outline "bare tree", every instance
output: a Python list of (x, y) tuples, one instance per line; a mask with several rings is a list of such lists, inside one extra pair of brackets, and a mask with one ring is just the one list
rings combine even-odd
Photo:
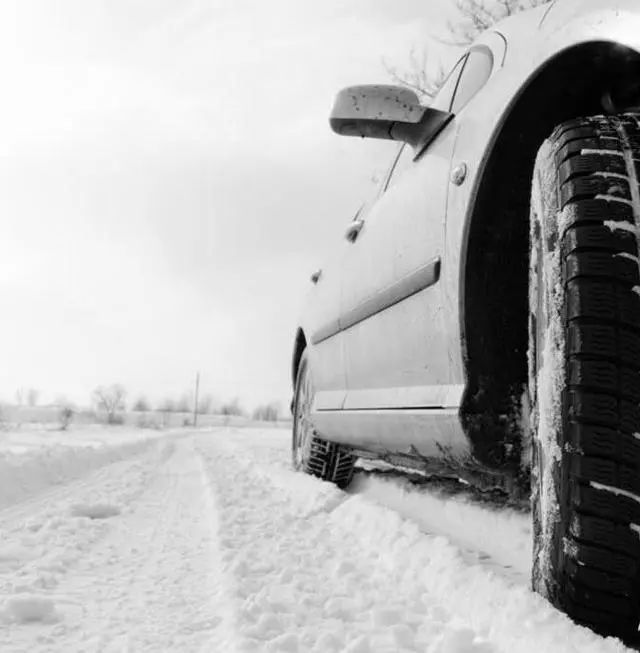
[(431, 99), (437, 92), (445, 79), (446, 74), (442, 64), (438, 64), (435, 70), (431, 70), (429, 66), (429, 57), (427, 49), (423, 47), (418, 53), (413, 45), (409, 52), (408, 68), (402, 70), (389, 64), (383, 60), (383, 65), (394, 83), (409, 88), (418, 94), (421, 99), (426, 98)]
[(150, 404), (145, 396), (140, 396), (133, 405), (132, 410), (139, 412), (146, 412), (150, 410)]
[(267, 404), (259, 406), (253, 411), (252, 418), (259, 421), (270, 421), (274, 422), (277, 421), (280, 411), (280, 405), (276, 402), (272, 402)]
[(122, 417), (120, 414), (125, 408), (126, 391), (122, 385), (118, 384), (113, 384), (107, 387), (100, 386), (95, 389), (93, 393), (93, 400), (97, 408), (105, 413), (108, 424), (113, 424), (122, 423)]
[(54, 400), (54, 404), (57, 408), (57, 414), (60, 431), (67, 431), (76, 413), (76, 409), (73, 403), (63, 394), (58, 394)]
[[(547, 3), (551, 0), (455, 0), (455, 8), (458, 15), (455, 19), (447, 22), (448, 38), (438, 39), (444, 44), (460, 48), (467, 47), (484, 31), (501, 20), (520, 11)], [(433, 98), (446, 78), (445, 71), (439, 63), (434, 68), (430, 66), (431, 59), (427, 48), (423, 48), (418, 52), (414, 46), (410, 49), (407, 67), (403, 69), (390, 65), (383, 59), (383, 65), (394, 83), (410, 88), (423, 100)]]
[(37, 406), (39, 398), (39, 391), (35, 388), (30, 388), (27, 393), (27, 402), (28, 406), (33, 407)]
[(501, 20), (518, 12), (547, 3), (551, 0), (456, 0), (455, 5), (460, 18), (454, 21), (448, 21), (447, 25), (451, 38), (448, 42), (454, 45), (465, 47), (469, 45), (483, 32)]
[(244, 411), (240, 405), (238, 399), (234, 398), (233, 400), (225, 403), (221, 406), (220, 410), (220, 414), (228, 416), (239, 416), (244, 415)]
[(60, 407), (58, 415), (59, 422), (61, 431), (66, 431), (71, 423), (73, 419), (75, 412), (71, 405), (67, 404)]

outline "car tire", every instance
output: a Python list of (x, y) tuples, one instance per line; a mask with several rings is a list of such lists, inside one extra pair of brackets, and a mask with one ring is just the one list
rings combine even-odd
[(531, 245), (529, 291), (529, 393), (534, 551), (532, 582), (533, 588), (576, 621), (604, 635), (615, 635), (627, 640), (637, 636), (640, 607), (640, 287), (638, 252), (640, 213), (640, 116), (626, 114), (573, 120), (560, 125), (540, 149), (535, 165), (531, 202)]
[(346, 488), (352, 480), (356, 458), (345, 448), (321, 438), (317, 435), (311, 420), (311, 408), (313, 403), (314, 393), (311, 370), (306, 349), (301, 358), (297, 374), (293, 406), (292, 457), (292, 462), (294, 469), (319, 477), (323, 480), (332, 482), (342, 489)]

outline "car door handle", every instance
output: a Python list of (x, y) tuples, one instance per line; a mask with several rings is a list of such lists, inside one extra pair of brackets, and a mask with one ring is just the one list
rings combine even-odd
[(355, 218), (350, 224), (345, 233), (345, 237), (348, 241), (353, 242), (357, 239), (358, 235), (362, 229), (364, 225), (365, 221), (359, 218)]

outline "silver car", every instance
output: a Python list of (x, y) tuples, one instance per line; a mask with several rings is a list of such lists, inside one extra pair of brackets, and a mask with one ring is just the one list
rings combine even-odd
[(312, 276), (312, 286), (295, 339), (292, 364), (294, 387), (293, 465), (345, 488), (351, 479), (357, 457), (372, 458), (464, 480), (482, 488), (500, 488), (506, 493), (531, 496), (534, 530), (533, 588), (577, 621), (601, 633), (629, 639), (637, 635), (640, 610), (640, 280), (638, 250), (640, 216), (640, 4), (635, 0), (559, 0), (513, 17), (483, 34), (456, 64), (430, 106), (421, 106), (412, 91), (392, 86), (355, 86), (339, 92), (329, 123), (337, 134), (398, 140), (402, 145), (374, 201), (364, 206), (349, 225), (333, 262)]

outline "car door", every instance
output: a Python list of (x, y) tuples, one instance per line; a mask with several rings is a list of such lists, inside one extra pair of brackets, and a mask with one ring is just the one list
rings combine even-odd
[(335, 328), (339, 317), (342, 287), (342, 266), (346, 248), (343, 244), (330, 261), (311, 275), (311, 280), (314, 285), (306, 298), (304, 313), (306, 321), (304, 326), (310, 340), (309, 353), (315, 394), (314, 405), (316, 410), (336, 410), (342, 407), (346, 394), (346, 372), (344, 358), (344, 335), (340, 330)]
[[(346, 225), (342, 241), (333, 258), (322, 268), (313, 273), (311, 280), (315, 284), (308, 296), (304, 313), (307, 318), (305, 329), (310, 338), (309, 354), (313, 371), (314, 397), (314, 411), (332, 411), (342, 409), (346, 395), (346, 368), (344, 350), (344, 333), (340, 323), (345, 259), (350, 254), (351, 246), (362, 220), (362, 216), (367, 213), (368, 207), (384, 192), (389, 175), (388, 171), (373, 190), (372, 197), (360, 207), (351, 221)], [(397, 155), (390, 168), (396, 167)]]
[[(456, 130), (455, 123), (449, 123), (424, 152), (416, 158), (412, 149), (406, 146), (397, 162), (385, 192), (362, 218), (361, 224), (343, 261), (343, 281), (341, 316), (344, 338), (347, 392), (343, 409), (350, 410), (420, 407), (446, 404), (449, 375), (442, 284), (438, 283), (444, 258), (444, 241), (447, 194)], [(432, 105), (436, 108), (449, 109), (468, 56), (466, 54), (455, 66)]]

